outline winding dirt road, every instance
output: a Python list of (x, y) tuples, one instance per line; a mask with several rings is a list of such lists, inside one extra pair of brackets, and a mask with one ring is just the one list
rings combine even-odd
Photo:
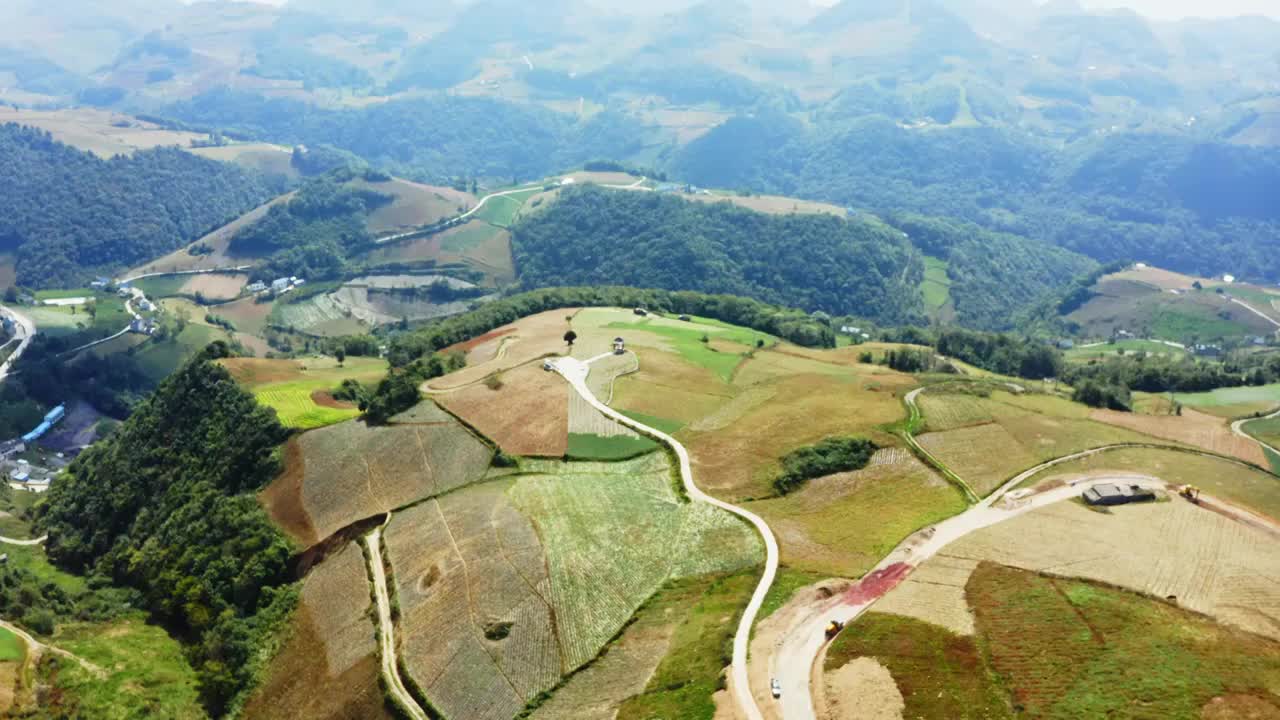
[[(409, 716), (415, 720), (429, 720), (427, 713), (421, 708), (405, 686), (399, 672), (391, 606), (381, 551), (381, 534), (385, 523), (365, 536), (364, 541), (368, 552), (369, 566), (373, 576), (373, 585), (375, 593), (379, 626), (380, 655), (381, 671), (389, 691)], [(392, 517), (388, 514), (387, 523)]]
[(1252, 440), (1274, 453), (1280, 456), (1280, 449), (1273, 446), (1250, 434), (1243, 429), (1245, 425), (1256, 420), (1268, 420), (1280, 417), (1280, 410), (1269, 415), (1258, 418), (1250, 418), (1234, 421), (1231, 426), (1232, 432), (1238, 436)]
[(19, 344), (12, 354), (0, 366), (0, 382), (4, 381), (10, 373), (12, 367), (29, 346), (37, 331), (34, 322), (29, 318), (8, 307), (0, 307), (0, 312), (12, 318), (15, 323), (15, 338)]
[(573, 389), (598, 411), (623, 425), (668, 445), (678, 456), (682, 482), (691, 500), (707, 503), (732, 513), (750, 522), (761, 536), (766, 548), (766, 561), (764, 573), (742, 616), (734, 637), (731, 670), (732, 687), (734, 699), (746, 720), (764, 720), (750, 687), (747, 664), (748, 647), (752, 626), (768, 591), (772, 585), (778, 568), (778, 547), (771, 529), (760, 517), (748, 511), (705, 494), (694, 484), (689, 456), (682, 444), (667, 434), (631, 419), (599, 401), (587, 385), (590, 363), (610, 355), (606, 354), (584, 361), (564, 356), (550, 360), (551, 367), (568, 381)]

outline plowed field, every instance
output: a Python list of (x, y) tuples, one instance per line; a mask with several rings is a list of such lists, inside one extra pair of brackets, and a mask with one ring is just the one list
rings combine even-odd
[(539, 364), (530, 364), (501, 374), (501, 387), (494, 389), (483, 383), (474, 384), (459, 390), (432, 395), (436, 401), (474, 427), (509, 454), (551, 457), (562, 457), (567, 450), (570, 386), (557, 374), (543, 370)]
[(1126, 428), (1155, 437), (1200, 448), (1224, 455), (1235, 457), (1265, 467), (1267, 460), (1260, 445), (1252, 440), (1233, 434), (1226, 420), (1185, 408), (1181, 416), (1157, 416), (1102, 410), (1094, 410), (1091, 417), (1098, 421)]

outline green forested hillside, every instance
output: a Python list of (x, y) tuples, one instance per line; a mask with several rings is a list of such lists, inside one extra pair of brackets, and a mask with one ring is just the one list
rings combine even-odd
[(723, 203), (705, 205), (658, 193), (608, 191), (587, 187), (567, 190), (553, 206), (516, 226), (512, 243), (519, 277), (526, 287), (608, 284), (743, 295), (772, 303), (842, 314), (855, 314), (888, 322), (903, 322), (918, 317), (922, 309), (916, 289), (924, 274), (920, 256), (903, 236), (880, 224), (813, 215), (770, 216)]
[(220, 715), (236, 695), (250, 686), (256, 663), (254, 659), (272, 623), (291, 607), (290, 545), (268, 519), (252, 494), (270, 481), (280, 468), (276, 448), (288, 435), (270, 410), (258, 405), (214, 360), (227, 353), (226, 347), (216, 343), (172, 376), (109, 438), (88, 449), (52, 486), (39, 523), (49, 534), (47, 549), (50, 560), (69, 571), (94, 575), (141, 591), (153, 615), (189, 643), (191, 659), (199, 674), (201, 695), (211, 714)]
[(1206, 274), (1229, 273), (1269, 279), (1280, 277), (1280, 256), (1271, 250), (1280, 242), (1280, 205), (1273, 201), (1280, 184), (1280, 150), (1239, 147), (1169, 135), (1118, 134), (1057, 149), (1021, 131), (993, 128), (907, 130), (883, 116), (802, 126), (784, 116), (761, 115), (732, 120), (688, 145), (674, 161), (678, 174), (694, 183), (796, 195), (878, 210), (898, 210), (965, 220), (988, 228), (1048, 242), (1101, 261), (1149, 258), (1177, 270)]
[(281, 143), (327, 144), (355, 153), (379, 167), (411, 179), (440, 182), (460, 177), (478, 177), (529, 180), (599, 157), (626, 157), (644, 146), (647, 131), (640, 123), (619, 113), (603, 112), (583, 121), (537, 107), (484, 98), (445, 96), (396, 100), (352, 110), (330, 110), (294, 100), (272, 99), (220, 90), (166, 108), (165, 115), (194, 126), (225, 129)]
[(0, 127), (0, 175), (8, 179), (6, 192), (0, 193), (0, 249), (17, 251), (18, 282), (34, 287), (75, 286), (98, 272), (109, 272), (165, 254), (231, 220), (267, 199), (272, 192), (261, 179), (231, 165), (210, 161), (176, 149), (156, 149), (106, 161), (54, 141), (45, 132), (10, 124)]

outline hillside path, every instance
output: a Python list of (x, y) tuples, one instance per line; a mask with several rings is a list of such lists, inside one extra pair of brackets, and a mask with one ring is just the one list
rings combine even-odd
[(777, 543), (769, 526), (758, 516), (748, 511), (705, 494), (694, 483), (689, 455), (683, 445), (669, 435), (634, 420), (599, 401), (586, 383), (590, 363), (609, 355), (605, 354), (584, 362), (570, 357), (559, 357), (549, 361), (551, 367), (568, 381), (575, 391), (598, 411), (623, 425), (662, 442), (672, 448), (679, 460), (681, 478), (686, 491), (692, 500), (709, 504), (734, 514), (750, 522), (761, 536), (766, 548), (766, 560), (764, 572), (742, 616), (734, 637), (731, 665), (731, 684), (735, 701), (746, 720), (764, 720), (750, 687), (747, 669), (747, 655), (752, 626), (777, 572), (779, 555)]
[(101, 667), (70, 652), (54, 646), (42, 643), (21, 628), (7, 621), (0, 619), (0, 627), (12, 633), (28, 646), (27, 661), (30, 662), (44, 652), (50, 652), (75, 661), (87, 670), (100, 678), (106, 677), (106, 671)]
[(1250, 434), (1243, 429), (1245, 425), (1256, 420), (1268, 420), (1280, 417), (1280, 409), (1272, 414), (1257, 418), (1248, 418), (1236, 421), (1232, 423), (1231, 428), (1235, 435), (1254, 441), (1277, 455), (1280, 455), (1280, 448), (1277, 448)]
[(1241, 306), (1275, 326), (1275, 327), (1280, 328), (1280, 322), (1260, 310), (1245, 302), (1233, 297), (1231, 302)]
[(29, 346), (37, 331), (34, 322), (26, 316), (9, 307), (0, 307), (0, 313), (11, 317), (15, 323), (15, 339), (19, 342), (18, 346), (0, 367), (0, 384), (8, 377), (12, 367)]
[(381, 552), (381, 535), (383, 527), (390, 522), (392, 514), (388, 513), (386, 522), (369, 533), (364, 539), (368, 554), (369, 564), (372, 574), (378, 614), (381, 671), (388, 689), (398, 703), (413, 720), (429, 720), (427, 713), (419, 706), (406, 687), (399, 673), (397, 654), (390, 600)]

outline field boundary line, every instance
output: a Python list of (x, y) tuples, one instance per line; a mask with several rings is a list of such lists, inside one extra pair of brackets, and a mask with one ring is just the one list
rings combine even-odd
[(917, 397), (930, 386), (924, 386), (908, 393), (904, 399), (909, 412), (907, 426), (903, 431), (902, 436), (916, 454), (923, 456), (925, 462), (941, 472), (946, 479), (961, 490), (971, 504), (981, 503), (981, 498), (967, 482), (921, 445), (915, 438), (914, 429), (919, 422), (923, 420), (923, 414), (916, 401)]
[(747, 720), (763, 720), (763, 716), (751, 690), (747, 664), (752, 626), (777, 573), (779, 553), (776, 540), (768, 524), (756, 514), (706, 494), (694, 484), (690, 456), (682, 444), (669, 435), (639, 422), (604, 404), (596, 397), (586, 382), (590, 368), (586, 363), (571, 357), (561, 357), (551, 361), (551, 367), (569, 382), (573, 389), (598, 410), (619, 423), (668, 446), (677, 455), (680, 474), (689, 497), (729, 512), (752, 524), (761, 537), (766, 549), (766, 557), (764, 571), (750, 600), (742, 615), (734, 636), (730, 670), (733, 694)]

